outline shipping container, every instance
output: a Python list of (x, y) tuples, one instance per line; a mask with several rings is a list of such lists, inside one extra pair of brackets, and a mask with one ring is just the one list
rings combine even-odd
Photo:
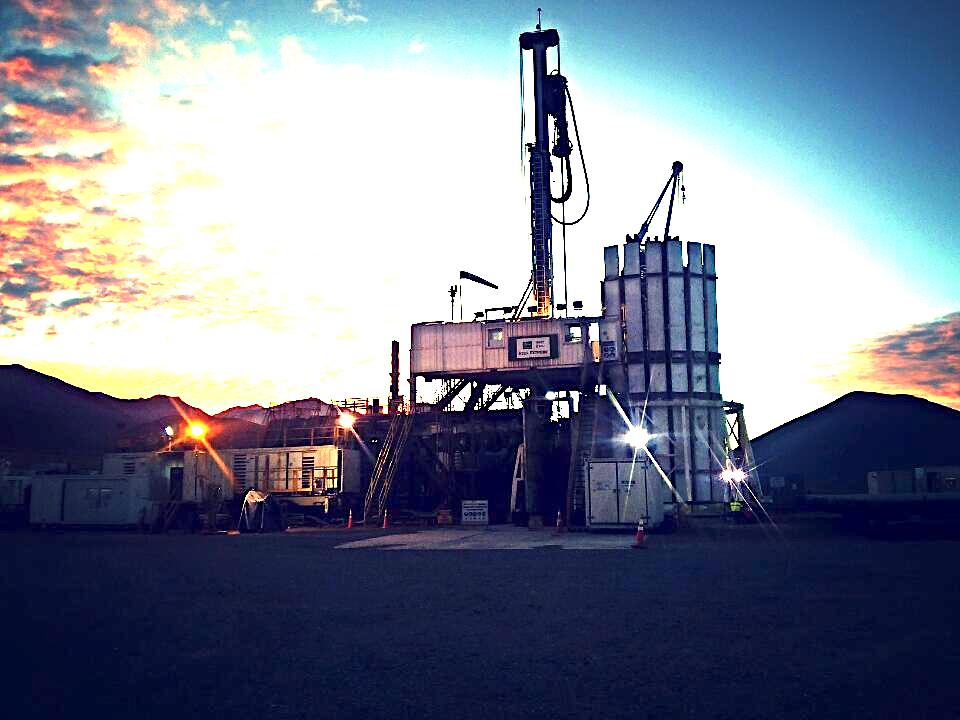
[(436, 322), (416, 324), (411, 327), (411, 375), (429, 378), (444, 377), (461, 377), (491, 372), (526, 371), (532, 368), (577, 368), (585, 363), (593, 363), (593, 352), (590, 340), (591, 319), (571, 318), (523, 319), (515, 321), (484, 321), (461, 323)]
[(74, 476), (66, 475), (35, 476), (33, 481), (30, 508), (30, 523), (37, 526), (60, 525), (83, 526), (147, 526), (155, 521), (163, 501), (152, 493), (148, 475), (123, 476), (91, 475)]
[(639, 459), (635, 461), (611, 460), (591, 460), (586, 463), (586, 511), (587, 527), (591, 529), (635, 528), (641, 519), (647, 527), (656, 527), (664, 521), (663, 481), (648, 461)]

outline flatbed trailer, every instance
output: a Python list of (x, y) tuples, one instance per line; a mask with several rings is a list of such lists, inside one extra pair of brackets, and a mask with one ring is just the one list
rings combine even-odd
[(960, 521), (960, 492), (939, 492), (933, 493), (843, 494), (816, 494), (804, 496), (803, 509), (838, 513), (849, 519), (870, 522), (892, 522), (917, 518), (921, 519), (948, 520)]

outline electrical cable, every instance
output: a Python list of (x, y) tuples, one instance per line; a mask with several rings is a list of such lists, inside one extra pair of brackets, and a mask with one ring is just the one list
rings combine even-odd
[(520, 161), (521, 173), (525, 173), (525, 149), (524, 145), (525, 133), (525, 111), (524, 107), (525, 99), (524, 73), (523, 51), (521, 47), (520, 52), (520, 106), (521, 112), (520, 135)]
[(583, 211), (577, 219), (569, 222), (557, 218), (551, 213), (551, 218), (563, 226), (574, 225), (582, 221), (589, 209), (591, 197), (588, 172), (585, 163), (585, 159), (582, 148), (582, 144), (579, 132), (572, 96), (567, 86), (566, 93), (570, 106), (578, 150), (584, 175), (586, 191), (586, 203)]
[[(551, 202), (563, 205), (571, 198), (573, 188), (572, 181), (572, 169), (569, 154), (561, 160), (561, 185), (562, 191), (560, 197), (553, 197), (551, 188)], [(555, 123), (552, 143), (556, 146), (559, 139), (559, 131)], [(564, 180), (564, 166), (566, 169), (566, 183)], [(557, 74), (557, 71), (551, 74)]]
[(523, 312), (524, 307), (533, 285), (533, 275), (532, 272), (526, 289), (523, 294), (520, 302), (516, 307), (511, 317), (511, 320), (517, 320)]
[[(565, 203), (561, 205), (561, 229), (563, 252), (563, 257), (564, 293), (565, 317), (569, 317), (568, 288), (567, 257), (566, 229), (567, 225), (565, 221)], [(561, 167), (561, 180), (563, 176), (563, 167)]]

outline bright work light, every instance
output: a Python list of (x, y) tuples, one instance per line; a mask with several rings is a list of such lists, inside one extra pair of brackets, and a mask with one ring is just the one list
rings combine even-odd
[(646, 429), (641, 424), (630, 428), (624, 437), (625, 441), (634, 448), (639, 449), (644, 448), (652, 437)]
[(739, 483), (745, 481), (747, 476), (745, 472), (741, 469), (728, 464), (728, 466), (722, 470), (720, 476), (722, 480), (728, 483)]

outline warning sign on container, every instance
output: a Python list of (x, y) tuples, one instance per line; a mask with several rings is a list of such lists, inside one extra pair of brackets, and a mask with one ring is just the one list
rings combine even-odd
[(461, 523), (464, 525), (488, 525), (488, 500), (463, 500), (461, 504)]

